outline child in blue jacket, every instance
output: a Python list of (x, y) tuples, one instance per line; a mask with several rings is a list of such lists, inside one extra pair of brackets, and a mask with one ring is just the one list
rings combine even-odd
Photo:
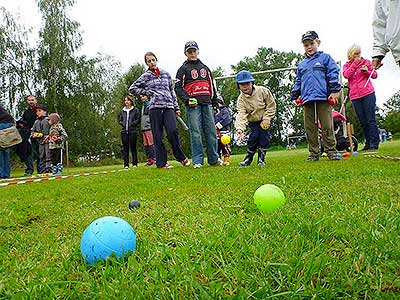
[(332, 110), (331, 104), (337, 104), (341, 87), (339, 80), (339, 67), (330, 55), (318, 50), (320, 43), (318, 35), (315, 31), (309, 31), (302, 35), (302, 42), (307, 56), (300, 63), (297, 68), (297, 77), (293, 89), (291, 99), (296, 106), (304, 106), (304, 121), (309, 149), (309, 156), (307, 161), (319, 161), (320, 146), (318, 139), (318, 120), (320, 121), (322, 133), (322, 143), (330, 160), (338, 160), (336, 149), (336, 142), (333, 129)]

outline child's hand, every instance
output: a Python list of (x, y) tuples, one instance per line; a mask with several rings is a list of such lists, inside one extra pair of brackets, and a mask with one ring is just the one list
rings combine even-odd
[(328, 98), (329, 99), (333, 99), (334, 103), (335, 106), (339, 101), (339, 94), (338, 92), (336, 93), (331, 93)]
[(270, 126), (270, 121), (265, 119), (265, 120), (262, 121), (260, 125), (263, 130), (267, 130)]
[(53, 135), (52, 137), (51, 135), (51, 139), (54, 141), (57, 141), (57, 135)]
[(48, 143), (51, 137), (48, 135), (44, 137), (44, 142), (47, 143)]
[(244, 137), (243, 131), (241, 130), (237, 130), (237, 133), (236, 134), (239, 141), (242, 141)]
[(368, 71), (368, 67), (366, 65), (362, 65), (360, 68), (361, 71), (363, 72), (367, 72)]

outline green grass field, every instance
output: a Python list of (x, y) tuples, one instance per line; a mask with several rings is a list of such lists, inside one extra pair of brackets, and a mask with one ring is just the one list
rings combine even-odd
[[(360, 155), (337, 161), (321, 160), (315, 163), (305, 163), (307, 154), (304, 150), (268, 152), (267, 167), (238, 168), (236, 164), (243, 156), (233, 157), (234, 163), (227, 167), (186, 168), (177, 164), (174, 169), (168, 170), (142, 167), (112, 174), (72, 178), (12, 186), (0, 187), (0, 299), (352, 299), (400, 299), (400, 161), (364, 157)], [(83, 231), (93, 220), (108, 215), (122, 217), (134, 227), (137, 235), (137, 251), (124, 262), (113, 259), (89, 267), (81, 257), (79, 245)], [(287, 201), (284, 207), (271, 213), (257, 211), (252, 199), (253, 193), (260, 186), (267, 183), (275, 184), (285, 192)], [(378, 154), (400, 156), (400, 141), (383, 144)], [(140, 209), (129, 211), (127, 202), (137, 198), (142, 204)], [(84, 168), (85, 171), (117, 169), (122, 166)], [(80, 173), (83, 169), (69, 169), (67, 173)]]

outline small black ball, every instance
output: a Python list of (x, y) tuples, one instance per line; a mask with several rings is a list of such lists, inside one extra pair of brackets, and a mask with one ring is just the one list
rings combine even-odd
[(129, 209), (132, 210), (140, 207), (140, 202), (136, 200), (133, 200), (129, 202)]

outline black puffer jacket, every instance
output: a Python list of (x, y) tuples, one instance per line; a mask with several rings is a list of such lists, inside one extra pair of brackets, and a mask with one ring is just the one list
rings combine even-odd
[(118, 118), (118, 121), (121, 126), (121, 131), (124, 132), (136, 132), (137, 130), (137, 126), (139, 122), (139, 113), (138, 108), (134, 107), (129, 111), (124, 108), (121, 111)]

